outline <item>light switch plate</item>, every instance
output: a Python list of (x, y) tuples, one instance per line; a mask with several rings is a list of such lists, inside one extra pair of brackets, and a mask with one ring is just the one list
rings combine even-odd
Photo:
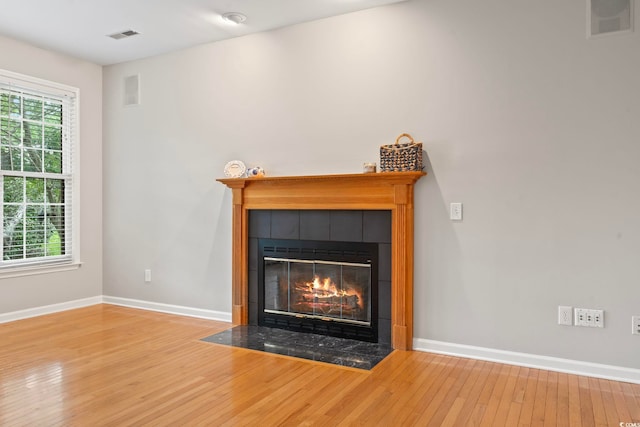
[(460, 221), (462, 220), (462, 203), (457, 202), (459, 203), (451, 203), (450, 206), (450, 218), (451, 220)]

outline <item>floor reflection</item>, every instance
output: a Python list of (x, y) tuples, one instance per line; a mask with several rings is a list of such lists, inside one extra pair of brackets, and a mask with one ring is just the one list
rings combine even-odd
[[(64, 370), (62, 364), (58, 362), (48, 362), (39, 366), (28, 368), (19, 373), (8, 376), (0, 375), (0, 382), (2, 389), (0, 396), (0, 424), (4, 426), (3, 415), (14, 416), (20, 413), (20, 418), (28, 424), (30, 418), (41, 420), (43, 415), (42, 411), (46, 411), (46, 418), (55, 424), (56, 420), (62, 420), (65, 414), (64, 399)], [(22, 413), (27, 409), (29, 413)]]

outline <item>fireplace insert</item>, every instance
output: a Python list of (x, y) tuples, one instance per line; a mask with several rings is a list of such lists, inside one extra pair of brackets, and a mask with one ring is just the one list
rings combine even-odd
[(258, 239), (258, 325), (300, 331), (373, 342), (378, 341), (378, 245), (373, 243), (298, 240), (268, 239)]

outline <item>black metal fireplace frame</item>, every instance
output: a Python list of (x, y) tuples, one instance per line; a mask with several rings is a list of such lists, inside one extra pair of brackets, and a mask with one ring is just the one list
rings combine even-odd
[[(258, 325), (295, 331), (319, 334), (371, 342), (378, 342), (378, 243), (304, 240), (273, 239), (259, 238), (258, 246)], [(371, 288), (370, 292), (371, 306), (371, 319), (370, 326), (340, 322), (334, 320), (292, 316), (275, 313), (267, 313), (263, 310), (265, 305), (264, 274), (264, 257), (276, 257), (295, 258), (303, 260), (316, 260), (371, 264)]]

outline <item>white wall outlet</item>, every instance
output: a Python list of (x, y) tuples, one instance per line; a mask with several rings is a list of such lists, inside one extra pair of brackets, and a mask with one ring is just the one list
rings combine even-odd
[(577, 308), (575, 309), (574, 310), (574, 324), (577, 326), (588, 326), (587, 316), (586, 312), (587, 310), (585, 309)]
[(602, 310), (592, 310), (593, 320), (593, 326), (596, 327), (603, 328), (604, 326), (604, 311)]
[(144, 272), (144, 278), (145, 282), (151, 282), (151, 271), (150, 269), (146, 269)]
[(640, 335), (640, 316), (632, 316), (632, 334), (639, 335)]
[(604, 328), (604, 310), (589, 309), (577, 308), (574, 311), (574, 323), (576, 326), (595, 327)]
[(572, 307), (568, 306), (558, 306), (558, 324), (561, 325), (566, 325), (570, 326), (573, 325), (572, 312)]
[(462, 203), (451, 203), (450, 206), (450, 218), (451, 220), (460, 221), (462, 220)]

